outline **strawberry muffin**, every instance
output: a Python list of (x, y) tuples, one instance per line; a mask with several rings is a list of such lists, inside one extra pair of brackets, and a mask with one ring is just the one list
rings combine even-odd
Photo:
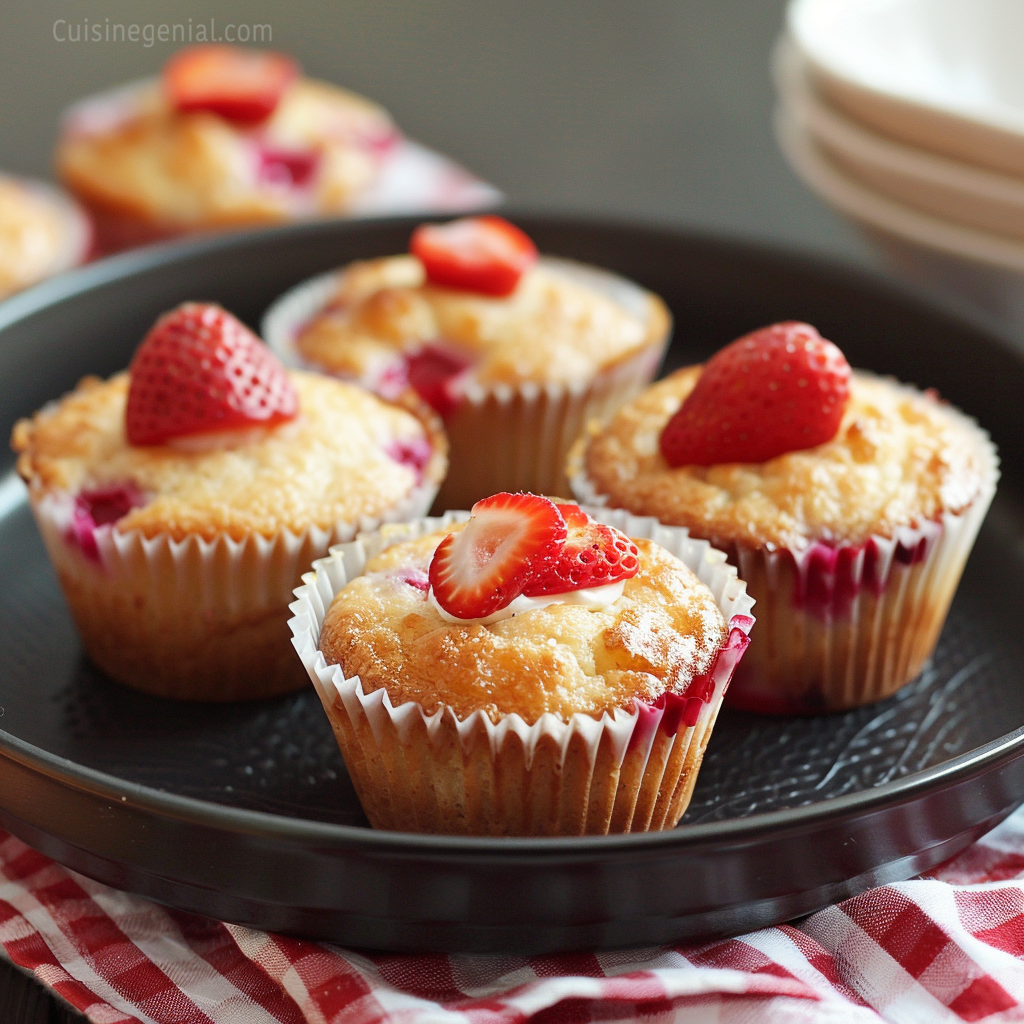
[(192, 232), (270, 223), (345, 212), (378, 175), (383, 160), (400, 138), (386, 111), (369, 101), (327, 83), (302, 78), (294, 62), (282, 54), (205, 44), (180, 51), (169, 60), (159, 81), (147, 81), (80, 102), (65, 117), (56, 157), (60, 177), (95, 216), (101, 249), (110, 252), (154, 240)]
[(539, 258), (533, 242), (513, 224), (493, 215), (419, 227), (413, 235), (410, 254), (356, 263), (303, 285), (279, 300), (264, 319), (263, 336), (285, 361), (356, 381), (390, 399), (412, 389), (443, 417), (452, 450), (452, 468), (440, 494), (441, 508), (465, 508), (483, 496), (505, 489), (565, 493), (564, 464), (568, 449), (589, 417), (607, 415), (652, 379), (668, 341), (672, 321), (658, 297), (608, 272), (563, 260)]
[(72, 393), (15, 426), (12, 441), (36, 519), (90, 658), (115, 679), (150, 693), (199, 700), (229, 700), (278, 694), (304, 683), (288, 644), (287, 604), (302, 572), (334, 543), (385, 522), (424, 514), (444, 473), (446, 445), (437, 418), (424, 407), (418, 413), (392, 405), (361, 389), (323, 376), (288, 371), (242, 323), (217, 306), (189, 302), (159, 319), (138, 350), (129, 370), (106, 381), (86, 378)]
[(0, 176), (0, 299), (85, 262), (89, 255), (92, 242), (92, 229), (87, 217), (75, 203), (61, 192), (44, 183)]
[(674, 828), (688, 804), (724, 692), (748, 642), (751, 601), (722, 553), (680, 531), (617, 512), (592, 516), (578, 506), (534, 495), (502, 493), (480, 501), (471, 511), (380, 530), (319, 559), (293, 604), (295, 645), (323, 702), (364, 809), (374, 827), (407, 831), (502, 835), (574, 835)]
[(755, 332), (724, 348), (705, 365), (682, 369), (650, 388), (603, 427), (595, 425), (572, 453), (570, 471), (577, 496), (686, 527), (727, 552), (757, 601), (759, 625), (751, 651), (730, 692), (730, 701), (753, 710), (804, 713), (850, 708), (886, 697), (915, 677), (933, 651), (966, 561), (995, 490), (999, 463), (987, 433), (935, 394), (850, 369), (840, 350), (807, 324), (782, 323)]

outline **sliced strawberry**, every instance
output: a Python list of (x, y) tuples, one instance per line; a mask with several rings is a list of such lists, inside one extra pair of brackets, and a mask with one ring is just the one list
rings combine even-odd
[(671, 466), (767, 461), (780, 455), (817, 446), (832, 439), (838, 431), (848, 401), (851, 370), (842, 352), (807, 323), (785, 322), (760, 329), (726, 346), (707, 362), (693, 390), (663, 430), (660, 441), (661, 452)]
[(264, 120), (273, 113), (284, 93), (298, 75), (298, 68), (290, 58), (280, 53), (244, 49), (221, 45), (199, 45), (179, 51), (166, 64), (163, 71), (164, 89), (172, 105), (181, 112), (208, 111), (235, 122), (254, 123)]
[(219, 306), (203, 303), (186, 303), (163, 315), (149, 332), (136, 353), (131, 366), (126, 413), (126, 435), (132, 445), (156, 445), (177, 437), (261, 425), (271, 425), (291, 419), (298, 413), (298, 397), (286, 370), (273, 354), (245, 325)]
[(445, 224), (423, 224), (414, 231), (409, 250), (423, 263), (428, 282), (438, 286), (469, 291), (496, 297), (508, 296), (515, 290), (523, 274), (538, 258), (537, 250), (530, 238), (518, 228), (502, 218), (491, 215), (454, 220)]
[(566, 535), (566, 526), (558, 507), (549, 499), (531, 494), (500, 493), (475, 503), (471, 511), (472, 517), (461, 531), (447, 535), (435, 551), (428, 573), (435, 600), (449, 614), (463, 619), (483, 618), (505, 607), (520, 595), (533, 573), (543, 568), (557, 552)]
[(639, 572), (639, 552), (635, 543), (618, 529), (596, 522), (576, 505), (561, 504), (557, 506), (567, 524), (567, 537), (558, 554), (546, 568), (534, 574), (523, 590), (525, 596), (538, 597), (612, 584), (631, 578)]

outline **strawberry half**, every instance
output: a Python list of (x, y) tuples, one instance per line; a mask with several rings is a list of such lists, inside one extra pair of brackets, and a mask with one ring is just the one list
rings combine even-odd
[(283, 54), (218, 45), (200, 45), (184, 49), (170, 58), (163, 69), (163, 81), (165, 92), (172, 105), (180, 112), (208, 111), (238, 123), (257, 123), (269, 117), (277, 107), (284, 93), (298, 75), (298, 68), (291, 59)]
[(187, 302), (160, 317), (141, 344), (131, 364), (126, 413), (126, 434), (130, 445), (156, 445), (178, 437), (259, 425), (270, 425), (294, 418), (298, 411), (298, 397), (286, 370), (273, 354), (247, 327), (218, 305)]
[(530, 238), (516, 226), (498, 216), (487, 215), (451, 221), (445, 224), (424, 224), (415, 230), (410, 241), (410, 251), (423, 262), (428, 282), (443, 287), (469, 291), (496, 297), (506, 297), (515, 290), (522, 276), (538, 259), (537, 250)]
[(531, 576), (555, 555), (566, 536), (566, 524), (558, 508), (550, 499), (532, 494), (500, 493), (475, 503), (471, 511), (471, 519), (461, 531), (445, 536), (433, 555), (428, 574), (435, 600), (448, 614), (465, 619), (483, 618), (505, 607), (521, 594)]
[(615, 528), (596, 522), (576, 505), (561, 503), (558, 508), (567, 524), (567, 536), (556, 557), (530, 579), (523, 591), (526, 596), (537, 597), (608, 585), (631, 578), (637, 574), (640, 568), (638, 548), (632, 540)]
[(851, 370), (842, 352), (807, 323), (785, 322), (760, 329), (726, 346), (706, 363), (693, 390), (666, 425), (659, 440), (662, 453), (670, 466), (763, 462), (789, 452), (811, 448), (831, 440), (838, 432), (849, 396)]

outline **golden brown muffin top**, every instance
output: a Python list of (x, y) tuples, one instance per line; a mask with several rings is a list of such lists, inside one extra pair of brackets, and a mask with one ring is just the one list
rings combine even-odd
[(296, 420), (276, 426), (183, 438), (167, 444), (141, 447), (127, 444), (124, 425), (129, 376), (124, 372), (106, 381), (88, 377), (72, 393), (15, 426), (11, 445), (19, 453), (18, 470), (35, 497), (73, 495), (83, 490), (126, 484), (140, 491), (147, 502), (117, 521), (119, 531), (138, 530), (148, 537), (167, 532), (176, 540), (192, 535), (210, 539), (225, 533), (237, 539), (253, 534), (271, 536), (285, 529), (297, 534), (314, 525), (325, 529), (383, 515), (408, 498), (420, 483), (420, 473), (400, 456), (396, 442), (431, 446), (424, 478), (437, 485), (447, 469), (447, 444), (436, 417), (424, 410), (419, 417), (355, 386), (313, 374), (291, 372), (301, 410)]
[[(499, 383), (515, 385), (524, 382), (571, 384), (588, 382), (600, 370), (617, 364), (667, 337), (671, 319), (661, 299), (623, 281), (570, 262), (543, 258), (525, 274), (510, 297), (498, 298), (426, 284), (423, 266), (415, 256), (405, 255), (353, 263), (340, 273), (336, 293), (328, 308), (308, 322), (296, 338), (296, 346), (306, 360), (339, 375), (371, 382), (401, 353), (411, 351), (431, 342), (449, 346), (470, 360), (470, 379), (484, 386)], [(611, 279), (629, 290), (628, 306), (615, 292), (601, 286)]]
[[(167, 101), (158, 82), (141, 84), (129, 98), (119, 100), (124, 111), (108, 125), (78, 124), (73, 116), (59, 141), (57, 156), (58, 172), (72, 189), (90, 200), (158, 223), (187, 228), (275, 221), (318, 213), (344, 212), (378, 172), (381, 142), (395, 130), (386, 111), (368, 100), (324, 82), (301, 78), (287, 89), (273, 115), (257, 129), (242, 127), (209, 112), (178, 113)], [(289, 187), (268, 179), (261, 167), (261, 153), (306, 152), (316, 155), (317, 169), (309, 188)]]
[[(891, 537), (899, 527), (913, 525), (964, 510), (995, 477), (997, 464), (993, 447), (982, 429), (953, 407), (905, 385), (857, 371), (852, 377), (850, 401), (835, 439), (814, 448), (788, 453), (763, 463), (670, 467), (660, 452), (660, 432), (696, 384), (700, 366), (678, 370), (623, 407), (604, 428), (593, 426), (582, 455), (582, 468), (597, 493), (608, 496), (609, 505), (684, 527), (720, 546), (736, 543), (755, 548), (767, 545), (800, 550), (813, 540), (858, 543), (873, 535)], [(580, 463), (577, 451), (571, 470)]]
[(576, 712), (596, 717), (630, 705), (635, 698), (650, 703), (667, 691), (682, 693), (693, 678), (709, 668), (727, 636), (726, 624), (710, 590), (680, 560), (649, 540), (637, 540), (641, 563), (639, 574), (626, 581), (622, 596), (603, 611), (556, 603), (486, 625), (453, 625), (441, 618), (421, 586), (433, 552), (446, 530), (394, 545), (366, 563), (366, 571), (337, 593), (321, 629), (320, 648), (329, 664), (340, 664), (346, 676), (359, 675), (365, 693), (384, 687), (394, 705), (416, 700), (428, 714), (447, 706), (462, 720), (480, 709), (494, 721), (516, 712), (530, 725), (547, 712), (567, 721)]

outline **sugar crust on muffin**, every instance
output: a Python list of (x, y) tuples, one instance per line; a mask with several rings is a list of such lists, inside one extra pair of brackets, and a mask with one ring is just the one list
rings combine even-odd
[[(343, 212), (376, 175), (383, 145), (397, 135), (387, 111), (370, 101), (325, 82), (300, 78), (288, 88), (273, 115), (257, 129), (239, 127), (214, 114), (203, 112), (178, 113), (170, 106), (157, 81), (140, 86), (127, 105), (131, 111), (109, 125), (77, 124), (72, 117), (58, 145), (57, 164), (62, 178), (82, 197), (104, 208), (173, 227), (207, 227), (277, 221), (318, 212)], [(308, 187), (288, 187), (261, 174), (260, 151), (310, 153), (317, 165)]]
[(650, 703), (666, 692), (682, 693), (694, 677), (708, 670), (727, 638), (728, 628), (711, 592), (680, 560), (650, 541), (636, 540), (641, 555), (640, 573), (626, 581), (622, 596), (603, 611), (557, 603), (486, 625), (450, 625), (428, 602), (422, 584), (432, 553), (446, 530), (394, 545), (367, 563), (366, 571), (340, 591), (325, 616), (319, 645), (328, 663), (339, 663), (347, 676), (359, 675), (365, 692), (385, 688), (393, 704), (417, 701), (428, 715), (446, 705), (461, 719), (480, 709), (494, 721), (516, 712), (530, 725), (547, 712), (567, 721), (575, 712), (596, 717), (639, 700)]
[(401, 353), (432, 342), (453, 347), (471, 360), (471, 379), (484, 385), (531, 382), (568, 384), (589, 380), (599, 371), (622, 362), (667, 333), (670, 316), (661, 301), (649, 295), (644, 317), (576, 279), (554, 260), (543, 260), (525, 273), (514, 294), (501, 299), (427, 284), (421, 262), (408, 254), (354, 263), (341, 273), (333, 302), (302, 328), (294, 343), (304, 358), (335, 373), (356, 378), (375, 378)]
[(983, 430), (956, 409), (910, 387), (862, 372), (854, 372), (849, 404), (835, 439), (811, 449), (787, 453), (764, 463), (669, 467), (658, 446), (662, 429), (694, 387), (702, 367), (687, 367), (660, 381), (624, 407), (604, 427), (592, 426), (582, 457), (582, 468), (598, 493), (608, 496), (609, 504), (671, 523), (685, 523), (698, 535), (753, 547), (783, 547), (799, 551), (815, 540), (837, 543), (857, 543), (872, 535), (891, 537), (900, 526), (913, 525), (965, 510), (972, 503), (994, 471), (992, 449)]
[(349, 384), (296, 370), (290, 374), (300, 399), (300, 415), (293, 422), (201, 440), (187, 439), (159, 446), (135, 447), (126, 442), (124, 424), (129, 377), (123, 372), (106, 381), (87, 377), (71, 394), (16, 425), (11, 444), (20, 454), (17, 468), (36, 496), (73, 494), (85, 488), (131, 483), (148, 499), (117, 522), (120, 531), (138, 530), (145, 536), (167, 534), (177, 541), (191, 535), (211, 539), (224, 534), (238, 539), (251, 534), (270, 536), (284, 529), (299, 533), (311, 526), (331, 529), (335, 524), (384, 515), (418, 487), (422, 473), (387, 452), (394, 442), (428, 443), (431, 449), (421, 477), (437, 484), (444, 474), (447, 445), (437, 419), (425, 409), (419, 416)]

